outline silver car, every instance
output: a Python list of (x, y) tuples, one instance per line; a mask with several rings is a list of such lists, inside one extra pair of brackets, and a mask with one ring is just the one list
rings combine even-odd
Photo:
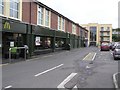
[(114, 50), (113, 53), (114, 60), (118, 59), (119, 58), (120, 60), (120, 45), (119, 43), (117, 46), (116, 45)]

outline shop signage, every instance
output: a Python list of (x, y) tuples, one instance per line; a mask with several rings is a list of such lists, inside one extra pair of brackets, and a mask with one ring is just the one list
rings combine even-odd
[(40, 44), (40, 37), (36, 37), (35, 44), (37, 46), (41, 45)]
[(11, 28), (10, 23), (6, 21), (4, 24), (4, 29), (9, 29), (10, 31)]

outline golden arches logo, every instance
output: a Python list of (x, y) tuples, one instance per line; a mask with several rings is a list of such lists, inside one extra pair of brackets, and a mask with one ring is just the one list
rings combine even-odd
[(10, 31), (11, 26), (10, 28), (10, 23), (9, 22), (5, 22), (4, 27), (4, 29), (9, 29)]

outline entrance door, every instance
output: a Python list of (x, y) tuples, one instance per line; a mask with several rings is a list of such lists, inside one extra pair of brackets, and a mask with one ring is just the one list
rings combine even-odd
[(2, 35), (2, 54), (3, 58), (8, 58), (9, 50), (10, 47), (23, 47), (24, 46), (26, 41), (25, 36), (24, 34), (19, 34), (7, 32), (3, 32)]

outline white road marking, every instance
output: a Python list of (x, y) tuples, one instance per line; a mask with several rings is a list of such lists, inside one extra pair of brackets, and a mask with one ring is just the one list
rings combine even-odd
[(77, 86), (74, 86), (74, 88), (77, 88)]
[(49, 55), (47, 56), (43, 56), (43, 58), (50, 57), (54, 55)]
[(0, 64), (0, 67), (8, 65), (8, 63), (6, 64)]
[(37, 77), (48, 72), (58, 68), (64, 65), (65, 64), (61, 64), (57, 66), (47, 70), (42, 72), (35, 75), (33, 76)]
[(92, 59), (92, 61), (94, 61), (97, 54), (98, 53), (95, 53)]
[(114, 75), (113, 73), (113, 81), (116, 89), (117, 87), (118, 89), (118, 83), (116, 77), (116, 75), (119, 73), (115, 73)]
[(77, 76), (77, 73), (71, 73), (66, 79), (57, 86), (57, 88), (65, 88), (64, 85), (70, 81), (76, 74)]
[(4, 88), (6, 89), (13, 87), (10, 85), (6, 87)]
[(90, 54), (86, 55), (86, 57), (82, 59), (84, 60), (92, 53), (88, 53)]

